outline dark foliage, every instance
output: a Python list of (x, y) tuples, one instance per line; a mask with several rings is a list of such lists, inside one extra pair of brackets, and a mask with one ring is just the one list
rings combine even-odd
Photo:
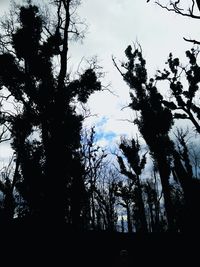
[[(128, 170), (125, 165), (124, 161), (122, 157), (118, 156), (118, 161), (120, 166), (120, 170), (122, 174), (126, 176), (131, 180), (130, 186), (131, 192), (132, 190), (131, 195), (129, 200), (133, 201), (135, 204), (134, 211), (134, 215), (136, 223), (136, 231), (139, 232), (147, 232), (147, 222), (146, 218), (145, 209), (142, 193), (143, 190), (142, 185), (140, 180), (140, 176), (145, 166), (146, 162), (146, 157), (145, 153), (140, 159), (140, 145), (138, 140), (136, 140), (132, 139), (129, 143), (128, 141), (124, 139), (119, 146), (122, 152), (124, 157), (127, 159), (129, 166)], [(121, 193), (124, 198), (128, 194), (124, 194), (123, 191), (126, 187), (122, 187)], [(128, 208), (127, 204), (129, 204), (127, 202), (126, 207), (127, 208)]]
[(163, 106), (162, 101), (163, 98), (153, 83), (153, 79), (148, 80), (145, 65), (146, 63), (142, 56), (142, 54), (137, 48), (134, 52), (129, 45), (125, 52), (127, 58), (127, 62), (122, 64), (122, 66), (125, 70), (125, 74), (122, 74), (124, 79), (132, 90), (130, 94), (132, 101), (129, 106), (134, 110), (140, 111), (140, 114), (135, 121), (141, 134), (149, 147), (150, 151), (159, 171), (164, 195), (166, 212), (170, 230), (174, 229), (174, 223), (173, 206), (171, 202), (169, 181), (170, 173), (171, 152), (173, 149), (173, 144), (168, 135), (173, 123), (173, 117), (169, 108)]
[[(72, 1), (59, 1), (57, 15), (57, 26), (48, 30), (39, 8), (30, 3), (20, 8), (16, 22), (16, 26), (10, 34), (9, 39), (10, 52), (5, 53), (3, 47), (0, 56), (0, 81), (1, 89), (6, 88), (12, 96), (21, 106), (20, 111), (14, 115), (6, 115), (2, 112), (3, 123), (8, 123), (11, 134), (11, 143), (15, 153), (16, 161), (18, 161), (18, 178), (14, 185), (28, 205), (30, 214), (48, 222), (61, 222), (65, 220), (72, 223), (75, 227), (79, 227), (81, 210), (85, 189), (83, 179), (85, 170), (82, 161), (80, 152), (81, 144), (81, 132), (83, 117), (76, 112), (75, 100), (85, 103), (93, 92), (101, 89), (101, 85), (97, 78), (94, 69), (90, 68), (84, 71), (77, 80), (71, 81), (67, 79), (67, 60), (71, 18), (70, 12)], [(59, 71), (55, 73), (54, 66), (55, 55), (60, 59)], [(65, 21), (61, 20), (64, 13)], [(2, 47), (8, 44), (2, 43)]]

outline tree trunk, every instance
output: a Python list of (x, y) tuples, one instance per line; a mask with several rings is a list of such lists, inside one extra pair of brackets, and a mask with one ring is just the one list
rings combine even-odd
[(140, 182), (140, 180), (139, 176), (137, 176), (137, 180), (138, 194), (139, 211), (140, 217), (140, 224), (141, 222), (140, 232), (148, 232), (148, 230), (146, 218), (144, 203), (142, 196), (142, 190)]
[(132, 233), (132, 225), (131, 218), (130, 209), (128, 204), (126, 204), (127, 216), (127, 221), (128, 229), (128, 233)]
[(158, 161), (157, 159), (159, 174), (160, 172), (160, 177), (162, 186), (164, 199), (165, 204), (165, 208), (168, 225), (168, 230), (171, 231), (175, 231), (174, 216), (174, 212), (173, 205), (171, 199), (171, 193), (169, 181), (169, 167), (166, 161), (168, 160), (166, 158), (164, 159), (158, 156)]

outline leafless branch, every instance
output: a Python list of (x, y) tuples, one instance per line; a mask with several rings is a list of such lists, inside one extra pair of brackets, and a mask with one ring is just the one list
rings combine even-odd
[(122, 111), (127, 108), (130, 108), (130, 105), (128, 105), (123, 107), (122, 106), (121, 111)]
[(121, 75), (123, 77), (124, 77), (124, 73), (122, 73), (122, 72), (117, 64), (115, 59), (113, 55), (112, 57), (112, 62), (113, 60), (114, 65), (118, 71)]
[(4, 126), (0, 134), (0, 143), (4, 142), (6, 140), (4, 136), (7, 131), (5, 127)]
[(195, 3), (194, 0), (192, 0), (192, 6), (191, 11), (192, 15), (194, 11), (194, 7)]
[(119, 97), (119, 95), (115, 94), (114, 91), (113, 91), (110, 89), (108, 88), (112, 85), (110, 84), (109, 84), (105, 86), (102, 85), (102, 91), (107, 91), (116, 97)]
[(163, 5), (157, 1), (155, 3), (162, 8), (165, 9), (170, 12), (175, 12), (177, 14), (188, 17), (196, 19), (200, 19), (200, 16), (195, 15), (193, 11), (194, 11), (194, 0), (192, 6), (192, 7), (193, 8), (189, 9), (189, 13), (186, 13), (181, 10), (184, 10), (177, 6), (179, 5), (180, 0), (179, 0), (174, 3), (171, 2), (170, 4), (172, 7), (173, 8), (169, 8), (168, 6)]
[(133, 120), (125, 119), (118, 119), (118, 121), (129, 122), (130, 123), (134, 123), (134, 121)]
[(194, 44), (200, 45), (200, 41), (189, 39), (188, 39), (184, 37), (183, 38), (185, 41), (190, 42)]

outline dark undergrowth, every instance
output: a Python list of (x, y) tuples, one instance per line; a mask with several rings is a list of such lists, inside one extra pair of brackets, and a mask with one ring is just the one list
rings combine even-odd
[(134, 233), (130, 234), (126, 233), (99, 231), (75, 231), (68, 226), (59, 225), (48, 227), (43, 224), (19, 222), (8, 225), (1, 226), (1, 255), (5, 258), (6, 266), (12, 266), (13, 264), (19, 266), (73, 266), (122, 266), (175, 266), (173, 265), (181, 266), (181, 262), (185, 262), (186, 266), (197, 266), (192, 263), (198, 260), (198, 254), (199, 247), (198, 243), (199, 235), (194, 233), (185, 235), (177, 233), (154, 233), (144, 234)]

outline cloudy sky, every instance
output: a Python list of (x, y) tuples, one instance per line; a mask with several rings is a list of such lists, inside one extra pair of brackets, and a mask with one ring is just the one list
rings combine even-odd
[[(74, 61), (74, 70), (82, 57), (89, 58), (94, 55), (98, 56), (100, 65), (102, 65), (106, 75), (104, 82), (106, 84), (111, 82), (111, 89), (117, 96), (108, 93), (97, 93), (90, 98), (90, 106), (92, 114), (99, 114), (98, 118), (93, 117), (93, 120), (99, 119), (98, 129), (103, 132), (107, 133), (104, 139), (102, 138), (102, 142), (108, 142), (109, 138), (105, 138), (108, 134), (115, 133), (117, 139), (119, 135), (134, 135), (135, 130), (135, 126), (124, 120), (128, 119), (132, 119), (134, 115), (128, 108), (121, 111), (121, 108), (127, 105), (129, 101), (129, 91), (121, 76), (113, 65), (111, 58), (113, 54), (116, 59), (121, 60), (124, 58), (124, 51), (128, 45), (138, 41), (142, 47), (144, 56), (147, 61), (147, 67), (149, 71), (149, 75), (154, 75), (157, 69), (165, 67), (166, 60), (170, 52), (179, 57), (185, 59), (185, 51), (191, 48), (191, 44), (184, 41), (183, 37), (198, 39), (199, 29), (198, 21), (176, 15), (163, 10), (151, 1), (147, 4), (145, 0), (83, 0), (79, 12), (81, 17), (85, 18), (89, 26), (88, 33), (82, 45), (78, 43), (73, 46), (70, 51), (71, 57)], [(100, 123), (102, 118), (102, 124)]]
[[(134, 136), (136, 129), (134, 125), (124, 120), (133, 118), (134, 114), (128, 109), (120, 110), (129, 103), (129, 92), (128, 88), (113, 65), (112, 60), (112, 55), (119, 61), (124, 58), (124, 51), (128, 45), (138, 41), (143, 48), (143, 55), (147, 61), (147, 66), (150, 76), (154, 75), (157, 69), (162, 69), (170, 51), (175, 55), (184, 59), (186, 50), (191, 48), (191, 44), (183, 41), (183, 37), (198, 39), (200, 29), (197, 21), (168, 12), (160, 8), (151, 1), (147, 4), (145, 0), (83, 0), (79, 10), (80, 17), (85, 18), (88, 25), (88, 32), (84, 41), (71, 44), (70, 49), (70, 69), (75, 72), (82, 58), (89, 59), (94, 56), (98, 56), (98, 63), (102, 66), (105, 73), (105, 77), (102, 81), (104, 85), (111, 84), (110, 89), (114, 94), (107, 92), (99, 92), (92, 96), (89, 101), (89, 106), (92, 114), (98, 115), (90, 118), (86, 122), (87, 126), (96, 124), (96, 128), (98, 132), (99, 140), (102, 145), (108, 145), (118, 139), (120, 135)], [(0, 160), (7, 158), (9, 151), (5, 145), (0, 145)], [(2, 14), (8, 5), (8, 0), (0, 0), (0, 14)], [(190, 0), (184, 2), (189, 5)]]

